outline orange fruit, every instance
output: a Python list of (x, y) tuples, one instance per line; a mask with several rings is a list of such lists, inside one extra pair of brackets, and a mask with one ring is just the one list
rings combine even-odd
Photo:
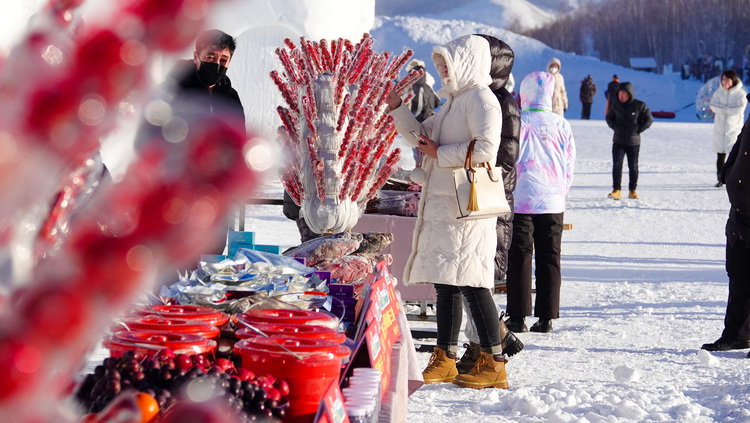
[(155, 398), (148, 394), (147, 393), (139, 392), (135, 397), (136, 404), (141, 412), (142, 418), (141, 423), (147, 423), (151, 422), (155, 420), (159, 413), (159, 407), (158, 403)]

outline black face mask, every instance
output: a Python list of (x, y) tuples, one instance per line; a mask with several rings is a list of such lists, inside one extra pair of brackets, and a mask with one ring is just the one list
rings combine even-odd
[(227, 71), (227, 67), (221, 66), (220, 64), (216, 63), (201, 61), (200, 67), (197, 71), (197, 75), (200, 82), (204, 85), (208, 87), (212, 86), (216, 84), (226, 75)]

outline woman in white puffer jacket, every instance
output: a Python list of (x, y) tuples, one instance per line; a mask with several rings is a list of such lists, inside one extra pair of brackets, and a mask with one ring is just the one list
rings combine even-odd
[[(404, 283), (432, 283), (436, 290), (437, 345), (423, 376), (426, 383), (453, 382), (461, 386), (481, 389), (487, 387), (508, 388), (499, 329), (499, 318), (491, 291), (494, 287), (494, 261), (497, 239), (495, 229), (497, 219), (457, 220), (458, 211), (452, 170), (463, 167), (470, 142), (474, 139), (473, 159), (475, 163), (495, 163), (501, 136), (502, 117), (500, 104), (490, 88), (491, 55), (489, 42), (481, 36), (468, 35), (434, 48), (432, 58), (442, 83), (438, 95), (446, 99), (437, 114), (419, 124), (395, 92), (391, 92), (387, 101), (398, 130), (406, 142), (420, 149), (425, 156), (422, 168), (425, 173), (411, 251), (404, 273)], [(457, 374), (456, 355), (462, 316), (462, 296), (466, 297), (480, 339), (481, 357), (469, 374)], [(423, 138), (411, 136), (412, 131), (419, 133)]]
[(720, 86), (713, 95), (710, 101), (710, 106), (715, 115), (713, 133), (713, 144), (717, 157), (717, 187), (721, 187), (722, 183), (718, 177), (722, 169), (727, 154), (732, 148), (743, 125), (747, 94), (742, 83), (735, 72), (730, 69), (722, 73)]

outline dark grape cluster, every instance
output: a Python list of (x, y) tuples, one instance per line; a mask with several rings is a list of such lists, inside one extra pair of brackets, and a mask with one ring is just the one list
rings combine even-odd
[(170, 350), (162, 350), (155, 354), (141, 359), (131, 351), (126, 352), (119, 358), (110, 357), (105, 359), (102, 364), (96, 367), (94, 373), (87, 374), (78, 387), (75, 393), (77, 399), (89, 413), (99, 413), (121, 392), (128, 390), (135, 390), (149, 394), (157, 400), (162, 416), (175, 402), (191, 399), (192, 391), (199, 390), (203, 396), (208, 392), (214, 397), (218, 397), (224, 402), (227, 409), (235, 412), (241, 422), (270, 421), (283, 418), (289, 405), (289, 386), (285, 381), (277, 380), (271, 375), (255, 375), (244, 368), (236, 368), (231, 360), (220, 358), (211, 363), (202, 356), (195, 355), (175, 354)]

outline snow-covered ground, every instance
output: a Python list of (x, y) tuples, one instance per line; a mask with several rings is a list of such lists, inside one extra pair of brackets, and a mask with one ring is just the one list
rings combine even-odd
[[(483, 16), (494, 16), (496, 1), (432, 0), (433, 8), (447, 12), (451, 3), (463, 6), (460, 20), (406, 16), (378, 16), (371, 31), (378, 50), (397, 53), (407, 46), (435, 72), (429, 58), (432, 47), (468, 33), (487, 33), (507, 41), (516, 52), (515, 78), (518, 84), (526, 73), (544, 69), (551, 56), (561, 58), (571, 106), (566, 115), (571, 121), (578, 148), (576, 171), (565, 220), (574, 227), (563, 235), (563, 279), (561, 319), (555, 321), (554, 334), (518, 334), (527, 347), (507, 364), (511, 389), (474, 391), (447, 384), (423, 387), (410, 398), (408, 422), (626, 422), (630, 421), (731, 422), (750, 421), (750, 361), (745, 350), (709, 354), (698, 350), (702, 343), (713, 341), (720, 335), (727, 293), (723, 231), (728, 208), (725, 190), (713, 187), (715, 154), (711, 150), (711, 124), (698, 123), (693, 105), (700, 83), (680, 80), (678, 76), (644, 73), (556, 50), (483, 21)], [(612, 201), (605, 198), (611, 187), (611, 132), (603, 121), (604, 91), (613, 73), (634, 84), (636, 95), (654, 110), (677, 111), (674, 121), (659, 120), (643, 135), (639, 200)], [(291, 246), (299, 241), (296, 225), (285, 219), (279, 206), (254, 206), (247, 209), (246, 229), (257, 232), (258, 243)], [(44, 0), (12, 0), (4, 16), (2, 51), (14, 42), (29, 16)], [(233, 83), (248, 97), (271, 92), (259, 85), (270, 80), (246, 77), (253, 72), (269, 73), (270, 69), (257, 69), (259, 61), (250, 61), (246, 73), (239, 61), (231, 66)], [(579, 80), (591, 73), (598, 87), (590, 121), (575, 120), (580, 115)], [(294, 2), (236, 1), (232, 10), (237, 16), (261, 4), (276, 6), (280, 16), (289, 13)], [(104, 146), (105, 161), (113, 160), (125, 150), (122, 144), (110, 143)], [(282, 189), (277, 181), (267, 181), (261, 190), (280, 197)], [(253, 49), (253, 38), (245, 38), (239, 48)], [(419, 353), (420, 365), (425, 366), (430, 354)], [(497, 296), (499, 308), (505, 309), (505, 296)], [(281, 100), (263, 102), (272, 110)]]
[[(695, 422), (750, 421), (750, 362), (745, 351), (709, 353), (699, 350), (701, 344), (715, 340), (721, 333), (727, 294), (727, 278), (724, 269), (724, 227), (729, 205), (724, 188), (715, 188), (715, 155), (710, 149), (711, 124), (658, 121), (643, 135), (638, 192), (642, 199), (615, 201), (605, 198), (611, 187), (611, 132), (602, 121), (571, 120), (578, 151), (574, 183), (568, 197), (565, 221), (574, 227), (563, 235), (561, 319), (555, 321), (553, 334), (522, 333), (517, 335), (527, 346), (506, 364), (511, 389), (477, 391), (448, 384), (424, 386), (409, 399), (409, 423), (455, 421), (494, 422)], [(256, 231), (258, 243), (296, 245), (299, 239), (295, 225), (282, 216), (280, 206), (260, 206), (247, 209), (247, 230)], [(273, 181), (263, 189), (270, 193), (281, 193)], [(430, 353), (418, 353), (421, 366), (426, 366)], [(497, 295), (498, 307), (505, 309), (505, 295)], [(430, 323), (412, 323), (423, 328)]]

